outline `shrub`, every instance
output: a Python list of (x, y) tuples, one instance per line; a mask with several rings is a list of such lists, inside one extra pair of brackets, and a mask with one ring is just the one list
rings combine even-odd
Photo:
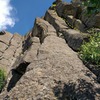
[(98, 65), (100, 65), (100, 32), (98, 33), (96, 33), (90, 36), (90, 38), (89, 42), (84, 42), (82, 46), (81, 47), (80, 56), (83, 61)]
[(99, 13), (100, 11), (100, 1), (98, 0), (83, 0), (86, 1), (82, 3), (84, 3), (84, 7), (85, 5), (87, 9), (87, 13), (90, 14)]
[(6, 79), (5, 71), (1, 69), (0, 70), (0, 93), (5, 83), (5, 77)]

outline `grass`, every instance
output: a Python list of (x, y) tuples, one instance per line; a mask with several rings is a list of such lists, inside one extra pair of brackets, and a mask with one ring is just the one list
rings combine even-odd
[(100, 66), (100, 31), (99, 33), (95, 33), (90, 36), (90, 38), (89, 42), (84, 42), (82, 46), (81, 45), (80, 54), (81, 59), (85, 62), (87, 62)]
[(3, 87), (4, 87), (6, 77), (5, 72), (4, 70), (0, 69), (0, 92), (1, 92)]

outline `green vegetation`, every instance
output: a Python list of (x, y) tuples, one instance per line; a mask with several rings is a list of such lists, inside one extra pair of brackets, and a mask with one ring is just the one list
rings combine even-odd
[(56, 4), (52, 4), (52, 7), (56, 7)]
[(55, 2), (54, 2), (51, 7), (55, 12), (56, 10), (56, 6), (57, 6)]
[(84, 42), (82, 46), (81, 47), (80, 56), (83, 61), (98, 65), (99, 67), (100, 63), (100, 32), (98, 33), (93, 33), (90, 37), (90, 38), (89, 42)]
[(87, 13), (90, 14), (95, 14), (100, 12), (100, 0), (85, 0), (87, 1), (83, 2), (84, 5), (87, 9)]
[(0, 93), (5, 83), (5, 77), (6, 79), (5, 71), (1, 69), (0, 70)]

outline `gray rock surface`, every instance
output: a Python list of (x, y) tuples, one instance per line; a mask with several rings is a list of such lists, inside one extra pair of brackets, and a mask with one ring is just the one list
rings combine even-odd
[(65, 21), (61, 18), (57, 16), (57, 13), (53, 10), (48, 10), (45, 15), (45, 20), (46, 20), (51, 24), (53, 25), (56, 30), (58, 34), (58, 36), (62, 34), (64, 37), (69, 46), (76, 51), (79, 49), (83, 41), (83, 40), (87, 40), (88, 39), (88, 35), (86, 33), (82, 33), (79, 31), (73, 29), (69, 29), (68, 26), (69, 25), (66, 25)]
[[(17, 34), (11, 34), (7, 32), (4, 34), (0, 35), (0, 46), (4, 46), (0, 49), (0, 68), (4, 68), (7, 73), (7, 78), (5, 86), (2, 91), (0, 95), (0, 100), (100, 100), (100, 84), (98, 83), (99, 77), (97, 78), (83, 63), (79, 58), (77, 52), (76, 52), (81, 45), (83, 41), (88, 39), (88, 35), (86, 33), (82, 33), (79, 31), (70, 28), (61, 17), (59, 17), (55, 11), (49, 9), (43, 18), (36, 18), (33, 29), (30, 31), (23, 37)], [(64, 5), (69, 8), (67, 13), (72, 15), (72, 8), (68, 7), (72, 4), (68, 4), (62, 3), (58, 0), (55, 0), (59, 2), (56, 4), (60, 6), (56, 9), (58, 9)], [(76, 22), (77, 27), (81, 24), (80, 23)], [(62, 15), (63, 12), (58, 13)], [(8, 37), (8, 40), (4, 40), (7, 39)]]
[(40, 43), (42, 43), (45, 37), (49, 36), (47, 35), (57, 35), (55, 34), (56, 32), (56, 31), (53, 26), (52, 26), (46, 21), (42, 19), (38, 18), (36, 18), (35, 25), (32, 32), (32, 36), (36, 36), (40, 38)]
[(70, 28), (76, 29), (82, 32), (85, 32), (85, 26), (82, 22), (81, 20), (74, 18), (72, 17), (74, 16), (70, 16), (68, 15), (65, 20), (66, 20), (66, 22)]
[[(71, 19), (76, 20), (76, 25), (75, 23), (76, 28), (77, 28), (81, 31), (82, 31), (86, 29), (86, 28), (97, 27), (95, 28), (100, 28), (100, 13), (99, 13), (95, 15), (93, 14), (92, 16), (88, 15), (90, 16), (86, 16), (87, 13), (85, 8), (86, 7), (82, 6), (82, 0), (72, 0), (72, 3), (61, 2), (57, 3), (57, 1), (55, 2), (56, 6), (54, 10), (57, 12), (58, 16), (59, 16), (65, 19), (66, 20), (68, 20), (69, 17), (67, 16), (73, 16), (73, 18)], [(81, 25), (79, 28), (80, 23), (81, 21)], [(80, 22), (79, 20), (80, 18)], [(78, 24), (78, 28), (77, 26)], [(82, 30), (81, 29), (82, 27)]]
[[(13, 65), (12, 70), (9, 75), (7, 81), (7, 83), (5, 87), (0, 96), (0, 99), (7, 100), (5, 99), (12, 100), (17, 100), (15, 99), (22, 100), (66, 100), (70, 98), (73, 98), (79, 100), (99, 100), (100, 96), (99, 92), (100, 86), (96, 81), (96, 76), (84, 66), (82, 62), (78, 57), (77, 53), (72, 50), (66, 43), (64, 39), (57, 37), (57, 35), (53, 27), (47, 22), (40, 18), (38, 18), (35, 23), (37, 25), (33, 25), (38, 29), (36, 31), (33, 27), (32, 35), (34, 36), (30, 38), (32, 43), (31, 43), (30, 47), (25, 50), (22, 55), (18, 57), (16, 61)], [(50, 29), (47, 27), (48, 31), (44, 31), (43, 28), (40, 31), (40, 27), (37, 27), (42, 24), (40, 23), (46, 23), (46, 26), (51, 26)], [(46, 35), (44, 34), (49, 34), (50, 32), (54, 34), (47, 35), (44, 39), (43, 42), (39, 41), (38, 36)], [(28, 39), (29, 42), (29, 38), (25, 38)], [(41, 34), (43, 35), (38, 35)]]
[(20, 54), (22, 50), (22, 46), (21, 48), (22, 44), (22, 37), (18, 34), (14, 34), (14, 35), (8, 32), (4, 32), (6, 33), (2, 35), (0, 35), (0, 53), (1, 51), (0, 58), (0, 68), (4, 69), (7, 74), (8, 74), (11, 69), (11, 67), (15, 61), (16, 59)]
[(6, 44), (7, 45), (9, 45), (13, 35), (11, 33), (7, 32), (5, 33), (7, 34), (0, 35), (0, 42), (2, 42)]

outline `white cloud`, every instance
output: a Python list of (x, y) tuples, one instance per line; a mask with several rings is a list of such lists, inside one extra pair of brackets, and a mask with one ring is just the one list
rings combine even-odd
[(4, 30), (7, 29), (7, 26), (13, 27), (15, 24), (15, 20), (12, 16), (12, 12), (13, 8), (10, 4), (10, 1), (12, 0), (0, 0), (0, 30)]

